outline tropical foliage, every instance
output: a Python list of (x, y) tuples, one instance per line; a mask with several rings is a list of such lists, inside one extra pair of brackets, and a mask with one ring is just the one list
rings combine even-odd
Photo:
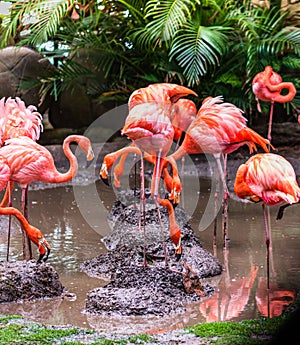
[[(280, 73), (286, 81), (293, 81), (299, 90), (300, 80), (296, 72), (300, 67), (300, 29), (288, 21), (288, 11), (281, 11), (279, 1), (272, 2), (270, 8), (259, 8), (250, 1), (215, 0), (166, 0), (160, 1), (122, 0), (118, 1), (98, 0), (83, 1), (65, 0), (34, 0), (32, 1), (12, 1), (11, 14), (4, 18), (1, 38), (2, 48), (14, 39), (16, 45), (28, 45), (37, 49), (54, 63), (57, 68), (55, 73), (41, 81), (42, 91), (57, 95), (61, 90), (80, 84), (84, 86), (88, 94), (102, 101), (110, 99), (126, 102), (130, 93), (137, 88), (155, 82), (173, 82), (188, 85), (199, 94), (199, 102), (208, 95), (223, 95), (225, 99), (245, 109), (248, 115), (255, 109), (255, 102), (251, 89), (251, 82), (255, 74), (263, 70), (266, 65), (272, 65), (274, 70)], [(300, 99), (295, 99), (288, 112), (292, 113), (296, 106), (300, 106)]]

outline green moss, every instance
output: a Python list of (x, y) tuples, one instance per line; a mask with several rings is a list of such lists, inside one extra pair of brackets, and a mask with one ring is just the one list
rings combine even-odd
[(204, 323), (187, 328), (189, 332), (206, 339), (210, 339), (211, 342), (217, 344), (253, 345), (260, 344), (266, 344), (270, 340), (271, 336), (275, 334), (279, 326), (281, 326), (285, 318), (281, 316), (270, 319), (266, 318), (251, 320), (247, 320), (239, 322), (224, 322)]
[(4, 325), (1, 320), (0, 337), (0, 345), (26, 344), (35, 345), (42, 345), (53, 344), (53, 341), (60, 339), (65, 336), (69, 336), (75, 334), (76, 334), (80, 331), (74, 328), (63, 330), (58, 330), (45, 328), (44, 326), (33, 323), (14, 323), (8, 324), (9, 320), (5, 320)]

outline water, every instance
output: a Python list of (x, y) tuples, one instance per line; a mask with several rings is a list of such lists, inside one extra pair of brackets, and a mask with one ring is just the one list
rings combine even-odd
[[(112, 187), (106, 187), (100, 182), (79, 186), (67, 186), (41, 190), (31, 190), (29, 194), (30, 204), (29, 212), (30, 222), (41, 230), (51, 245), (52, 249), (48, 262), (56, 269), (64, 286), (72, 295), (68, 298), (19, 303), (0, 304), (0, 314), (14, 314), (22, 315), (27, 319), (54, 325), (68, 324), (105, 331), (119, 333), (160, 332), (183, 327), (201, 322), (232, 320), (237, 321), (266, 315), (267, 310), (266, 279), (266, 259), (265, 236), (261, 206), (257, 204), (244, 203), (230, 198), (229, 213), (229, 234), (230, 240), (227, 252), (223, 250), (220, 228), (221, 215), (218, 216), (218, 238), (215, 254), (223, 264), (225, 269), (223, 274), (210, 280), (216, 290), (215, 295), (200, 302), (189, 305), (185, 314), (161, 318), (157, 317), (137, 318), (111, 318), (88, 316), (82, 313), (87, 292), (93, 288), (105, 285), (106, 281), (89, 277), (78, 269), (83, 261), (105, 253), (105, 248), (100, 239), (111, 231), (106, 218), (115, 197)], [(270, 213), (272, 233), (271, 270), (271, 315), (279, 315), (288, 304), (294, 300), (296, 294), (299, 290), (300, 276), (299, 254), (300, 238), (299, 228), (300, 218), (299, 206), (293, 206), (285, 210), (284, 218), (279, 221), (275, 220), (278, 207), (271, 208)], [(209, 179), (199, 180), (192, 176), (186, 176), (184, 180), (185, 190), (182, 201), (187, 212), (191, 217), (190, 221), (193, 228), (207, 250), (214, 253), (212, 242), (213, 229), (211, 204), (214, 190)], [(22, 256), (20, 232), (17, 221), (14, 221), (10, 260), (20, 260)], [(2, 216), (0, 220), (0, 258), (5, 261), (6, 253), (6, 217)], [(18, 200), (20, 192), (16, 191), (14, 197)], [(35, 259), (39, 255), (34, 247)]]

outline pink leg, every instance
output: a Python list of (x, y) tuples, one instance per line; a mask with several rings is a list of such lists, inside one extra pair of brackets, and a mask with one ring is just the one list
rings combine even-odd
[(263, 214), (265, 227), (266, 237), (267, 258), (267, 286), (268, 304), (268, 319), (270, 316), (270, 284), (269, 265), (269, 248), (270, 244), (269, 227), (267, 217), (265, 209), (265, 204), (262, 204)]
[[(22, 212), (27, 221), (28, 219), (28, 186), (24, 187), (22, 187), (21, 204)], [(22, 232), (23, 253), (23, 258), (26, 259), (26, 244), (24, 244), (27, 242), (28, 253), (29, 259), (30, 261), (32, 258), (32, 253), (31, 242), (30, 240), (24, 232)], [(26, 238), (26, 242), (25, 241)]]
[(222, 209), (222, 219), (223, 239), (223, 246), (225, 247), (227, 246), (228, 236), (228, 202), (229, 194), (223, 169), (220, 159), (220, 154), (216, 154), (215, 156), (214, 154), (217, 164), (218, 169), (222, 180), (224, 195), (223, 194)]
[(161, 163), (161, 149), (158, 154), (156, 159), (156, 163), (155, 176), (153, 176), (154, 180), (154, 186), (153, 190), (151, 187), (151, 189), (153, 192), (153, 199), (157, 210), (160, 228), (162, 239), (163, 249), (165, 260), (165, 267), (168, 268), (167, 252), (163, 228), (162, 223), (161, 216), (159, 208), (160, 206), (158, 200), (159, 195), (158, 192), (160, 179)]
[(270, 111), (269, 119), (268, 130), (267, 138), (270, 142), (271, 144), (271, 138), (272, 140), (271, 134), (272, 128), (273, 114), (274, 106), (274, 102), (271, 102)]
[[(7, 249), (6, 260), (8, 263), (9, 259), (10, 241), (11, 233), (11, 215), (9, 215), (8, 231), (7, 244)], [(8, 182), (7, 187), (9, 194), (8, 208), (12, 206), (11, 195), (11, 187), (10, 182)], [(23, 229), (22, 232), (23, 234)]]
[[(141, 160), (140, 177), (141, 181), (140, 194), (140, 211), (139, 226), (139, 230), (141, 230), (141, 226), (143, 226), (144, 238), (143, 258), (143, 266), (149, 266), (147, 265), (146, 254), (146, 246), (147, 248), (146, 239), (146, 222), (145, 205), (146, 201), (145, 192), (145, 186), (144, 181), (145, 183), (144, 176), (144, 154), (142, 150), (141, 155)], [(142, 217), (143, 219), (143, 224), (141, 224), (142, 222)]]

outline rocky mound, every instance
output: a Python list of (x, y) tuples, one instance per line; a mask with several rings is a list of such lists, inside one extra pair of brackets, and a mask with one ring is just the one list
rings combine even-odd
[(43, 298), (51, 298), (61, 296), (64, 290), (57, 273), (53, 268), (53, 267), (46, 263), (38, 263), (33, 260), (29, 261), (0, 262), (0, 303), (5, 302), (9, 302), (25, 300), (31, 300)]
[(220, 262), (211, 254), (204, 249), (190, 226), (186, 215), (183, 209), (176, 208), (176, 219), (182, 231), (182, 237), (183, 253), (180, 261), (176, 261), (173, 245), (169, 237), (168, 222), (169, 222), (167, 210), (160, 209), (167, 251), (167, 267), (166, 267), (163, 249), (161, 232), (156, 208), (152, 203), (147, 201), (145, 223), (147, 249), (146, 247), (147, 267), (143, 267), (143, 255), (144, 233), (139, 227), (139, 208), (134, 205), (132, 192), (127, 191), (120, 194), (111, 211), (109, 217), (112, 227), (112, 232), (103, 240), (109, 251), (105, 254), (84, 262), (81, 266), (81, 270), (91, 276), (111, 280), (106, 286), (89, 291), (84, 313), (102, 315), (124, 315), (128, 316), (141, 315), (167, 315), (171, 313), (180, 313), (185, 311), (184, 305), (198, 300), (213, 293), (213, 287), (199, 280), (220, 274), (222, 270)]

